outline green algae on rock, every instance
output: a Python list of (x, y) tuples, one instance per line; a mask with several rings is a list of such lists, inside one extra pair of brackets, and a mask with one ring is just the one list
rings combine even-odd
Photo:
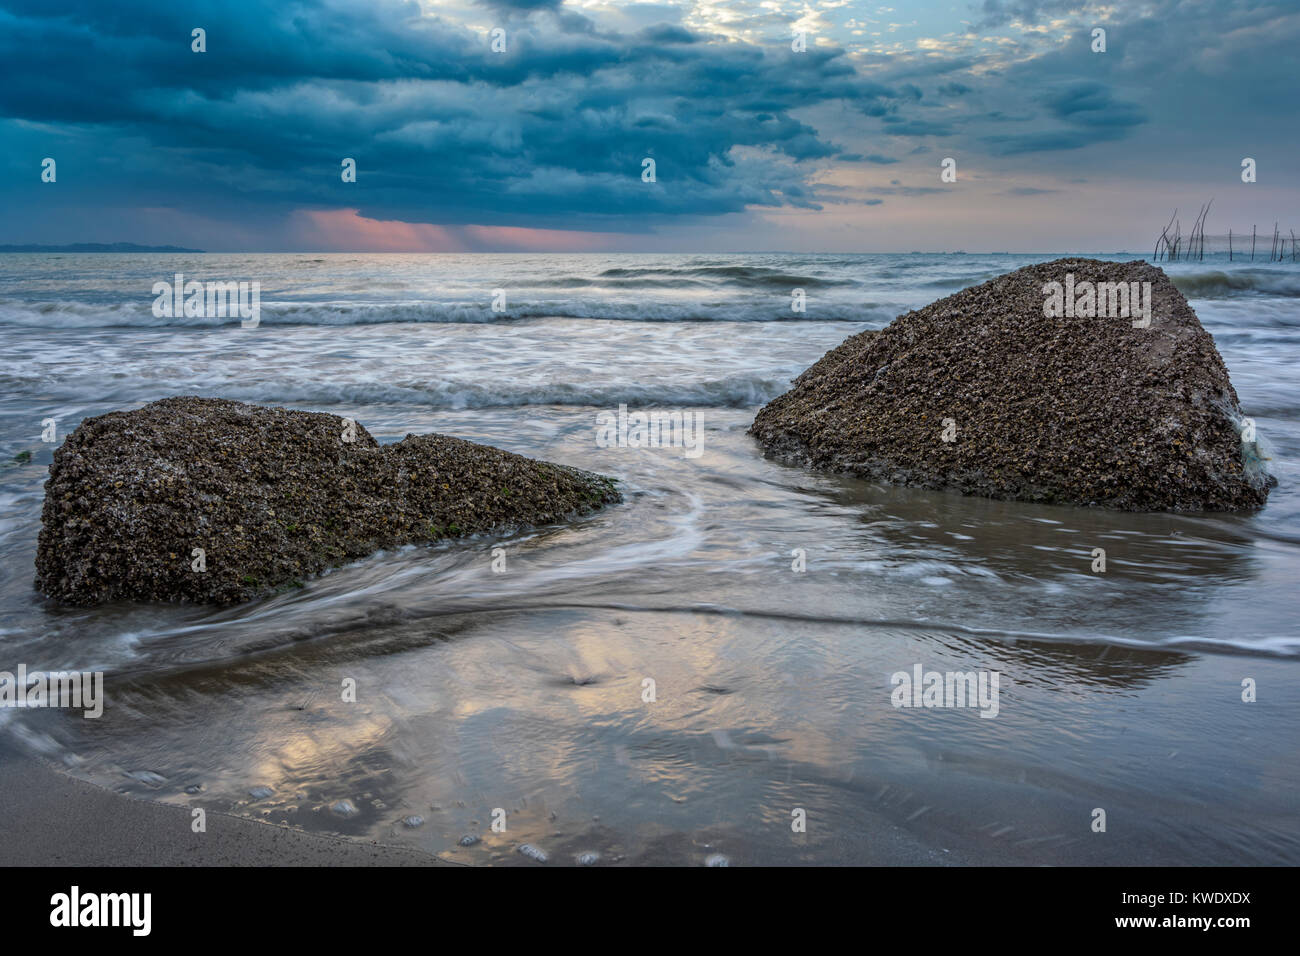
[[(854, 334), (797, 378), (792, 389), (761, 409), (750, 431), (774, 457), (876, 480), (1002, 499), (1103, 506), (1128, 510), (1173, 511), (1247, 510), (1263, 506), (1272, 483), (1213, 340), (1163, 270), (1142, 261), (1119, 263), (1069, 258), (1022, 268), (900, 316), (885, 329)], [(1150, 283), (1152, 321), (1143, 329), (1126, 317), (1065, 314), (1045, 306), (1051, 284), (1068, 282)]]
[(116, 600), (235, 603), (297, 584), (310, 575), (385, 548), (477, 533), (559, 522), (622, 500), (612, 479), (442, 435), (412, 436), (382, 447), (362, 426), (333, 415), (251, 405), (220, 399), (180, 397), (84, 420), (55, 452), (47, 483), (36, 562), (36, 589), (67, 604), (89, 605)]

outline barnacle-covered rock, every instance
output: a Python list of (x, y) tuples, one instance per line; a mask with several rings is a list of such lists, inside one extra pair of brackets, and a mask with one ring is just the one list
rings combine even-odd
[[(1206, 511), (1255, 509), (1264, 504), (1272, 482), (1214, 341), (1162, 269), (1140, 261), (1121, 263), (1071, 257), (1020, 269), (902, 315), (886, 328), (853, 335), (796, 379), (793, 388), (761, 409), (750, 431), (772, 454), (807, 465), (897, 483), (1004, 499), (1095, 505), (1130, 510)], [(1099, 283), (1123, 284), (1136, 295), (1125, 313), (1116, 285), (1100, 290)], [(1149, 289), (1149, 324), (1140, 312)]]
[(262, 407), (218, 399), (183, 397), (160, 400), (134, 411), (115, 412), (83, 421), (55, 452), (46, 486), (36, 564), (38, 590), (65, 603), (85, 605), (117, 600), (235, 603), (293, 584), (321, 570), (390, 547), (476, 533), (558, 522), (621, 500), (611, 479), (442, 435), (409, 436), (383, 447), (360, 425), (329, 414)]

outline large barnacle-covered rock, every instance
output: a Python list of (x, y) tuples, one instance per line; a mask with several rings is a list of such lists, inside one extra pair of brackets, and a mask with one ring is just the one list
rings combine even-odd
[(886, 328), (853, 335), (796, 379), (792, 389), (762, 408), (750, 431), (772, 454), (813, 467), (851, 473), (866, 478), (1003, 499), (1094, 505), (1129, 510), (1193, 511), (1254, 509), (1264, 505), (1271, 483), (1252, 426), (1243, 413), (1213, 339), (1162, 269), (1141, 261), (1121, 263), (1069, 258), (1019, 269), (900, 316)]

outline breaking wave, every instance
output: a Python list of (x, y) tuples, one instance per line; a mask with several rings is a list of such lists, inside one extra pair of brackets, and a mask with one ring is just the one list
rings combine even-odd
[[(487, 302), (314, 303), (261, 301), (260, 324), (265, 325), (353, 326), (395, 323), (487, 324), (546, 318), (563, 318), (620, 321), (659, 322), (717, 321), (721, 322), (838, 321), (859, 323), (888, 322), (907, 308), (866, 306), (843, 302), (810, 302), (805, 313), (792, 313), (788, 297), (770, 297), (757, 302), (753, 298), (706, 302), (593, 299), (586, 301), (572, 299), (511, 304), (504, 312), (494, 312)], [(151, 302), (105, 304), (81, 302), (30, 303), (0, 300), (0, 325), (52, 329), (135, 328), (184, 328), (211, 329), (238, 325), (239, 318), (159, 317), (152, 314)]]
[(1254, 269), (1230, 272), (1216, 270), (1181, 274), (1171, 273), (1170, 277), (1177, 288), (1189, 299), (1204, 298), (1225, 298), (1248, 294), (1268, 295), (1291, 298), (1300, 296), (1300, 272), (1289, 271)]
[[(621, 383), (604, 385), (572, 382), (490, 385), (471, 380), (325, 381), (312, 377), (272, 382), (247, 382), (238, 377), (210, 376), (202, 379), (163, 378), (145, 382), (134, 380), (106, 386), (102, 380), (69, 378), (41, 383), (41, 391), (49, 400), (75, 402), (93, 393), (100, 401), (138, 404), (177, 394), (219, 395), (224, 398), (251, 403), (296, 406), (399, 404), (442, 410), (505, 408), (553, 405), (613, 408), (623, 403), (631, 407), (721, 407), (744, 408), (766, 403), (789, 389), (789, 378), (740, 375), (691, 383)], [(13, 392), (33, 385), (12, 375), (0, 375), (0, 387)]]

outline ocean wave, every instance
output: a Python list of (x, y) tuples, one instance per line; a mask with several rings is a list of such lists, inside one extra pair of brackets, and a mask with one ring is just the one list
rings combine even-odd
[(587, 383), (553, 383), (517, 386), (458, 381), (406, 383), (306, 383), (301, 387), (253, 387), (247, 391), (266, 394), (250, 395), (245, 401), (272, 401), (303, 404), (378, 404), (397, 403), (451, 410), (557, 405), (614, 408), (623, 403), (630, 407), (748, 407), (766, 403), (789, 388), (789, 379), (752, 376), (736, 376), (693, 383), (658, 383), (594, 385)]
[[(454, 380), (360, 381), (304, 381), (246, 382), (238, 378), (200, 381), (176, 379), (126, 382), (109, 386), (73, 379), (41, 386), (46, 401), (73, 401), (92, 391), (100, 402), (138, 404), (178, 394), (199, 394), (258, 404), (304, 407), (395, 404), (443, 410), (463, 410), (558, 405), (612, 409), (623, 403), (630, 407), (715, 407), (744, 408), (764, 404), (788, 389), (792, 375), (772, 377), (742, 375), (690, 383), (613, 383), (604, 385), (572, 382), (486, 385), (479, 381)], [(30, 387), (5, 376), (0, 383), (16, 391)]]
[[(760, 303), (752, 299), (719, 302), (622, 300), (603, 299), (525, 302), (511, 305), (503, 312), (494, 312), (488, 302), (311, 303), (262, 301), (260, 311), (261, 325), (353, 326), (395, 323), (485, 324), (544, 318), (655, 322), (723, 321), (741, 322), (818, 321), (869, 323), (890, 321), (906, 308), (863, 307), (851, 302), (820, 303), (811, 298), (804, 313), (792, 313), (788, 297), (775, 296)], [(0, 300), (0, 325), (52, 329), (125, 328), (181, 328), (212, 329), (238, 325), (239, 318), (159, 317), (152, 314), (151, 302), (103, 304), (73, 301), (35, 303)]]
[(145, 325), (164, 324), (167, 320), (154, 320), (149, 307), (134, 303), (90, 303), (71, 301), (49, 302), (27, 302), (0, 300), (0, 325), (45, 328), (139, 327)]
[(1225, 298), (1247, 294), (1256, 294), (1291, 298), (1300, 296), (1300, 274), (1294, 271), (1264, 270), (1246, 270), (1229, 272), (1212, 270), (1208, 271), (1169, 275), (1175, 285), (1188, 299), (1205, 298)]
[(683, 277), (667, 277), (618, 278), (594, 279), (570, 276), (548, 280), (540, 284), (546, 288), (566, 289), (591, 288), (638, 289), (665, 289), (672, 290), (709, 288), (710, 284), (702, 280)]
[(939, 278), (918, 284), (923, 288), (950, 289), (962, 289), (985, 282), (997, 277), (999, 273), (986, 271), (964, 276), (947, 277)]
[(787, 287), (831, 287), (856, 285), (855, 281), (848, 278), (837, 279), (791, 274), (777, 268), (757, 266), (716, 265), (718, 266), (614, 268), (607, 269), (599, 274), (599, 279), (626, 280), (660, 276), (673, 278), (686, 276), (726, 281), (745, 287), (760, 285)]

